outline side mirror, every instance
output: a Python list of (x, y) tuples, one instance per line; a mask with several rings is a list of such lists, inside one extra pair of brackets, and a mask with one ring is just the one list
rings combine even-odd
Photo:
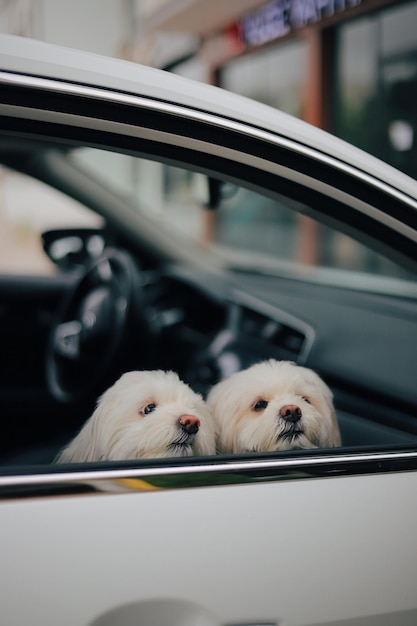
[(201, 174), (197, 173), (193, 175), (193, 189), (195, 200), (202, 206), (208, 209), (215, 210), (219, 207), (222, 201), (231, 197), (238, 191), (238, 187), (231, 183), (227, 183), (223, 181)]
[(47, 231), (42, 234), (42, 242), (43, 248), (48, 257), (61, 269), (65, 271), (70, 271), (84, 266), (88, 263), (101, 255), (106, 245), (106, 241), (102, 231), (93, 229), (60, 229)]

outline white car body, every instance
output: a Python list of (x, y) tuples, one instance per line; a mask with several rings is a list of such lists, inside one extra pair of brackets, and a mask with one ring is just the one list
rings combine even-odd
[[(0, 475), (0, 621), (4, 626), (49, 625), (75, 626), (192, 625), (279, 624), (287, 626), (410, 626), (417, 623), (417, 450), (397, 448), (390, 451), (346, 452), (313, 457), (231, 459), (183, 465), (168, 462), (154, 465), (103, 468), (14, 473)], [(3, 84), (31, 85), (38, 90), (51, 88), (138, 107), (147, 106), (234, 129), (236, 133), (260, 138), (354, 175), (417, 211), (417, 183), (403, 174), (327, 134), (262, 105), (223, 91), (145, 67), (17, 38), (0, 37), (0, 79)], [(55, 121), (132, 136), (134, 132), (176, 145), (206, 150), (282, 176), (285, 166), (198, 139), (115, 122), (55, 112)], [(416, 229), (355, 196), (319, 180), (308, 183), (416, 242)], [(29, 105), (23, 109), (1, 101), (0, 114), (42, 121), (53, 119), (53, 114)], [(286, 170), (288, 176), (307, 181), (306, 174)], [(157, 486), (162, 476), (166, 486)]]

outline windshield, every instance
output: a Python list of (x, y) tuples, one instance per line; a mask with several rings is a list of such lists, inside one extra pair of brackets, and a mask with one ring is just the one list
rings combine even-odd
[(92, 149), (78, 149), (73, 155), (77, 162), (103, 180), (116, 191), (128, 197), (139, 212), (143, 212), (161, 224), (174, 229), (184, 238), (203, 244), (220, 256), (230, 269), (285, 274), (304, 279), (328, 282), (351, 288), (375, 290), (417, 296), (415, 275), (347, 235), (310, 218), (304, 214), (312, 209), (286, 196), (271, 198), (246, 188), (229, 183), (210, 179), (205, 175), (185, 169), (148, 160)]

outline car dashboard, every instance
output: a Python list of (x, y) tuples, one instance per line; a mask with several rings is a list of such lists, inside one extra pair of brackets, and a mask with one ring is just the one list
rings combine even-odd
[(417, 304), (410, 300), (286, 279), (277, 277), (228, 272), (221, 274), (174, 266), (162, 273), (148, 272), (145, 283), (153, 324), (160, 341), (162, 367), (177, 369), (184, 380), (203, 395), (218, 381), (259, 361), (268, 359), (289, 360), (317, 371), (332, 389), (344, 446), (359, 446), (417, 443), (417, 426), (416, 419), (417, 396), (414, 381), (417, 366), (415, 353), (410, 348), (411, 337), (417, 343), (414, 321), (417, 311)]

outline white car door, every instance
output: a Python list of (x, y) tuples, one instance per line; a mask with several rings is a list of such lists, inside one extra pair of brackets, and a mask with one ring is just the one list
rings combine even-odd
[[(415, 464), (415, 455), (367, 455), (308, 459), (241, 461), (177, 468), (170, 465), (157, 469), (80, 472), (2, 479), (3, 494), (12, 496), (1, 503), (1, 557), (2, 621), (8, 624), (57, 623), (73, 625), (196, 624), (285, 624), (289, 625), (338, 624), (414, 624), (417, 618), (416, 601), (417, 561), (413, 538), (417, 520), (417, 508), (411, 495), (416, 488), (416, 471), (406, 471)], [(154, 486), (162, 475), (166, 488)]]
[[(291, 626), (410, 626), (417, 623), (417, 503), (417, 448), (413, 443), (381, 449), (376, 447), (301, 452), (107, 464), (2, 468), (0, 479), (0, 622), (6, 626), (47, 625), (77, 626), (192, 625), (210, 626), (272, 624)], [(410, 259), (415, 258), (416, 242), (415, 220), (417, 201), (414, 183), (330, 137), (254, 103), (145, 68), (27, 43), (22, 44), (0, 42), (2, 62), (0, 120), (3, 139), (15, 136), (85, 144), (161, 159), (247, 185), (269, 194), (288, 192), (319, 199), (321, 212)]]

